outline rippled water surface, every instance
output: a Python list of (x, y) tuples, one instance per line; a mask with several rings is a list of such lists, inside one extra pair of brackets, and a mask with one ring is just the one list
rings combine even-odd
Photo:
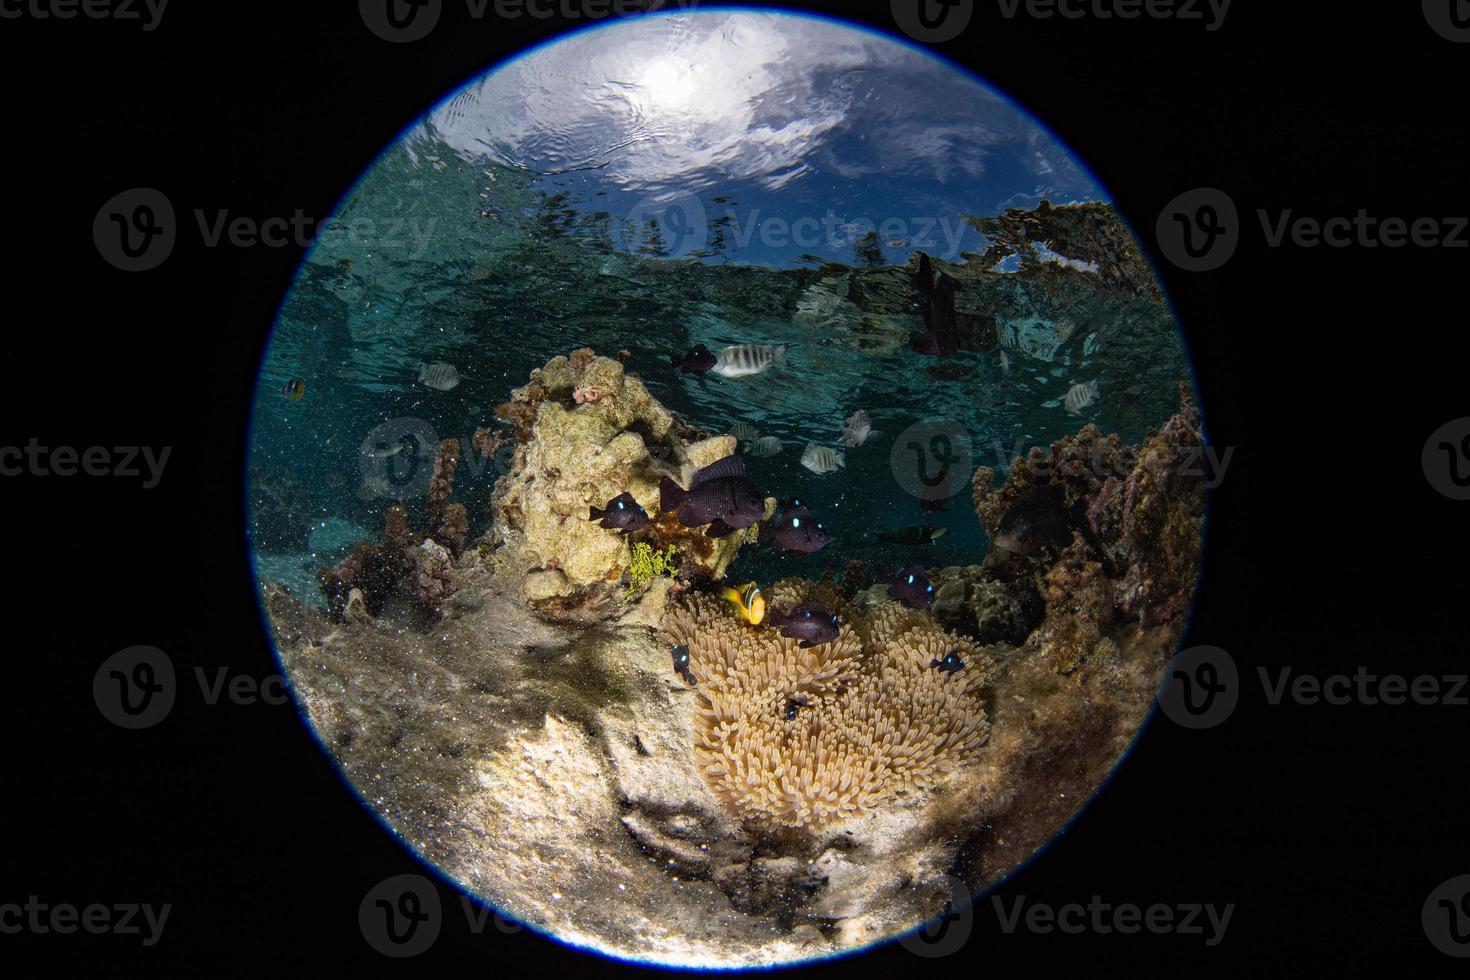
[[(987, 549), (963, 480), (975, 464), (1003, 467), (1026, 446), (1048, 443), (1090, 420), (1132, 442), (1170, 415), (1189, 367), (1166, 304), (1082, 284), (1063, 293), (999, 276), (962, 290), (958, 306), (994, 320), (1000, 347), (939, 360), (912, 351), (908, 334), (921, 326), (912, 274), (919, 251), (967, 282), (988, 242), (966, 218), (1039, 205), (1107, 200), (1083, 166), (1033, 119), (976, 80), (907, 45), (829, 22), (772, 14), (713, 12), (628, 19), (548, 45), (475, 81), (411, 127), (352, 189), (285, 300), (262, 370), (251, 453), (251, 526), (261, 573), (318, 602), (313, 572), (364, 538), (378, 539), (386, 500), (372, 477), (385, 466), (361, 448), (375, 428), (410, 421), (440, 437), (469, 438), (537, 365), (582, 346), (610, 355), (621, 350), (655, 396), (698, 427), (721, 433), (742, 421), (786, 444), (781, 455), (751, 461), (752, 475), (769, 495), (805, 497), (835, 535), (827, 550), (802, 560), (743, 554), (731, 574), (740, 579), (794, 571), (814, 575), (854, 557), (945, 564), (978, 562)], [(923, 420), (944, 420), (968, 439), (947, 510), (923, 510), (901, 471), (922, 464), (897, 438)], [(667, 358), (700, 342), (713, 349), (749, 342), (786, 345), (786, 363), (752, 379), (682, 376)], [(847, 453), (847, 469), (819, 477), (797, 463), (807, 441), (835, 447), (845, 418), (865, 408), (882, 434)], [(472, 534), (486, 529), (485, 501), (505, 459), (462, 464), (455, 494), (471, 505)], [(908, 524), (942, 525), (950, 531), (923, 553), (872, 543), (872, 532)], [(464, 378), (452, 391), (434, 391), (414, 382), (420, 361), (453, 363)], [(1098, 378), (1103, 398), (1078, 416), (1061, 407), (1068, 388)], [(293, 378), (307, 385), (299, 402), (282, 394)]]

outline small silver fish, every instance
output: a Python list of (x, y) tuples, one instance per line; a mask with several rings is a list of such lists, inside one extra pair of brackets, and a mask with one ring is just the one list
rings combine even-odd
[(772, 436), (765, 436), (754, 440), (748, 452), (750, 456), (761, 457), (769, 457), (779, 454), (783, 448), (783, 444), (779, 438)]
[(1099, 379), (1083, 384), (1078, 384), (1071, 387), (1066, 394), (1064, 400), (1064, 407), (1070, 414), (1076, 414), (1096, 403), (1100, 396)]
[(1000, 353), (1000, 367), (1003, 375), (1008, 375), (1010, 370), (1010, 363), (1008, 355), (1003, 348)]
[(435, 362), (431, 364), (420, 362), (417, 381), (432, 389), (443, 391), (451, 390), (459, 384), (461, 379), (458, 371), (453, 365), (442, 362)]
[(409, 438), (404, 438), (391, 445), (381, 444), (371, 444), (365, 441), (360, 450), (363, 457), (380, 460), (387, 459), (396, 456), (403, 451), (409, 442)]
[(829, 447), (808, 443), (803, 451), (800, 461), (803, 466), (812, 472), (819, 474), (834, 473), (837, 469), (845, 467), (845, 453), (838, 452)]
[(784, 361), (785, 347), (756, 344), (746, 344), (724, 348), (717, 356), (712, 372), (728, 378), (742, 377), (762, 373), (777, 362)]
[(845, 444), (850, 447), (860, 447), (872, 436), (878, 434), (872, 427), (870, 415), (864, 410), (858, 410), (848, 420), (842, 431), (842, 437)]
[(755, 428), (747, 423), (741, 422), (732, 426), (729, 431), (729, 434), (735, 437), (738, 441), (745, 442), (750, 442), (756, 440), (759, 434)]

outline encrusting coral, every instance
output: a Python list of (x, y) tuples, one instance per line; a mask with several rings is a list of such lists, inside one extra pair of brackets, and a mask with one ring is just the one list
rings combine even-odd
[[(816, 600), (838, 615), (842, 626), (836, 641), (804, 649), (774, 629), (749, 626), (719, 600), (696, 592), (670, 605), (663, 627), (674, 642), (688, 646), (698, 702), (693, 749), (702, 776), (722, 805), (751, 826), (820, 829), (932, 788), (970, 759), (990, 734), (982, 693), (995, 668), (990, 656), (970, 641), (939, 629), (927, 615), (886, 601), (867, 614), (846, 602), (833, 587), (798, 579), (784, 579), (767, 589), (767, 602), (778, 610)], [(964, 668), (948, 672), (935, 666), (954, 653)]]

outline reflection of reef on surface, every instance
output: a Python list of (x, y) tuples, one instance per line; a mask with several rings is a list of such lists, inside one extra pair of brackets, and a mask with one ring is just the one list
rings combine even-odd
[[(1161, 671), (1179, 637), (1201, 554), (1202, 480), (1190, 472), (1200, 420), (1190, 403), (1139, 447), (1090, 427), (1017, 460), (1000, 488), (988, 468), (975, 475), (977, 515), (993, 537), (1019, 501), (1044, 488), (1067, 528), (1025, 555), (994, 550), (979, 565), (931, 570), (938, 597), (930, 613), (901, 608), (855, 559), (823, 583), (788, 578), (765, 589), (777, 609), (816, 597), (842, 619), (839, 640), (805, 650), (773, 631), (739, 622), (704, 589), (752, 536), (743, 532), (717, 542), (657, 512), (659, 475), (680, 478), (734, 450), (730, 436), (709, 438), (672, 415), (619, 362), (585, 350), (551, 360), (502, 407), (516, 454), (494, 491), (492, 529), (469, 547), (451, 497), (457, 447), (440, 446), (424, 532), (413, 531), (403, 507), (388, 509), (384, 542), (364, 545), (322, 577), (326, 614), (267, 583), (264, 601), (288, 675), (328, 749), (391, 825), (440, 869), (508, 912), (575, 944), (672, 965), (769, 965), (858, 947), (910, 928), (940, 909), (952, 874), (979, 890), (1025, 861), (1066, 823), (1115, 765), (1145, 717)], [(627, 490), (649, 511), (650, 525), (628, 535), (598, 526), (587, 510)], [(671, 641), (690, 647), (688, 673), (675, 670)], [(934, 666), (953, 651), (965, 667), (949, 673)], [(655, 568), (651, 556), (672, 547), (673, 567)]]

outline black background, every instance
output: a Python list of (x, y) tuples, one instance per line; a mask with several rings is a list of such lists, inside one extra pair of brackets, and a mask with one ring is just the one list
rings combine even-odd
[[(1299, 5), (1237, 0), (1218, 32), (1198, 22), (1005, 19), (987, 2), (959, 40), (936, 46), (1030, 108), (1087, 162), (1150, 247), (1160, 207), (1190, 187), (1217, 186), (1233, 197), (1245, 223), (1241, 249), (1221, 270), (1190, 274), (1158, 261), (1195, 357), (1212, 441), (1236, 452), (1215, 499), (1202, 592), (1188, 642), (1226, 647), (1245, 675), (1241, 705), (1223, 726), (1195, 733), (1156, 718), (1113, 780), (1067, 833), (1000, 891), (1005, 901), (1236, 904), (1224, 942), (1207, 949), (1201, 936), (1002, 934), (987, 900), (966, 949), (945, 960), (919, 960), (897, 947), (866, 953), (857, 967), (996, 973), (1110, 966), (1153, 974), (1188, 966), (1205, 974), (1355, 971), (1384, 956), (1409, 975), (1443, 975), (1460, 966), (1425, 941), (1419, 909), (1436, 884), (1470, 870), (1464, 811), (1466, 707), (1268, 705), (1256, 667), (1311, 673), (1465, 673), (1466, 508), (1433, 492), (1418, 459), (1430, 431), (1467, 411), (1463, 294), (1470, 249), (1267, 248), (1254, 211), (1417, 218), (1468, 214), (1464, 98), (1470, 51), (1431, 32), (1417, 4)], [(240, 505), (247, 414), (263, 343), (302, 249), (206, 247), (189, 230), (161, 269), (128, 275), (103, 262), (92, 242), (92, 218), (111, 195), (137, 185), (162, 189), (184, 217), (197, 208), (253, 218), (327, 214), (379, 151), (422, 111), (498, 60), (575, 25), (563, 20), (471, 20), (454, 0), (428, 40), (393, 46), (370, 34), (353, 3), (272, 5), (174, 1), (154, 32), (125, 21), (0, 19), (0, 92), (4, 92), (4, 444), (173, 446), (160, 487), (120, 479), (4, 478), (9, 644), (4, 654), (0, 901), (172, 903), (162, 942), (146, 949), (132, 936), (0, 935), (0, 967), (13, 975), (76, 967), (103, 974), (381, 969), (391, 965), (362, 941), (357, 904), (374, 883), (419, 866), (345, 787), (291, 705), (203, 703), (194, 669), (264, 679), (277, 670), (254, 604)], [(181, 700), (164, 724), (134, 733), (111, 726), (92, 703), (91, 677), (106, 655), (137, 643), (164, 648), (182, 675)], [(446, 928), (413, 969), (634, 971), (527, 934), (471, 934), (445, 885)], [(894, 31), (887, 5), (801, 4)], [(846, 959), (812, 971), (857, 968)]]

